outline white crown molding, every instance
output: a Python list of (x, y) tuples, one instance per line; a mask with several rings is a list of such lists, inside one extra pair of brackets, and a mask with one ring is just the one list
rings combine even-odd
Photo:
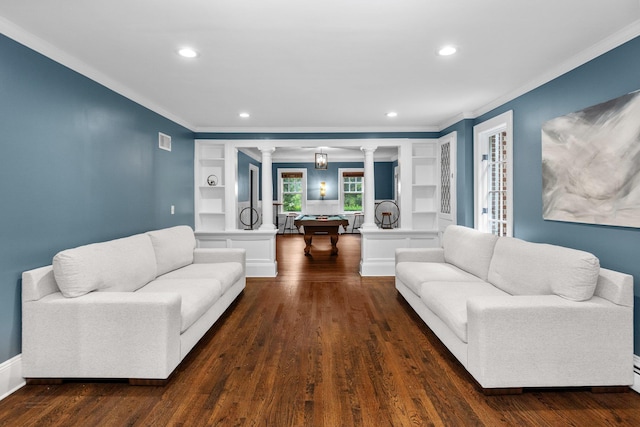
[(439, 132), (439, 126), (422, 126), (418, 127), (197, 127), (193, 132), (200, 133), (402, 133), (425, 132)]
[(464, 112), (456, 115), (440, 123), (438, 126), (439, 131), (441, 131), (463, 120), (468, 119), (473, 119), (476, 117), (474, 112)]
[(239, 149), (238, 147), (238, 151), (243, 153), (255, 161), (262, 162), (262, 158), (261, 155), (254, 150), (249, 148), (244, 147), (240, 147)]
[(6, 19), (0, 16), (0, 33), (62, 65), (94, 81), (142, 106), (149, 109), (166, 118), (192, 131), (193, 126), (181, 118), (165, 110), (139, 94), (130, 88), (110, 78), (82, 61), (25, 30), (21, 27)]
[(581, 66), (594, 59), (640, 35), (640, 19), (599, 42), (587, 49), (568, 59), (556, 67), (517, 89), (503, 96), (498, 98), (475, 111), (473, 114), (476, 118), (520, 96), (547, 83), (560, 76)]
[(466, 119), (474, 119), (519, 97), (530, 91), (539, 87), (568, 72), (573, 70), (584, 64), (629, 41), (640, 35), (640, 19), (617, 32), (567, 60), (553, 69), (513, 91), (487, 104), (472, 112), (461, 113), (439, 124), (438, 129), (441, 131), (454, 124)]
[(464, 119), (474, 119), (582, 65), (640, 35), (640, 19), (569, 59), (553, 69), (506, 95), (502, 96), (472, 112), (463, 112), (439, 124), (414, 127), (249, 127), (202, 127), (196, 126), (160, 107), (128, 87), (112, 79), (85, 63), (0, 16), (0, 33), (57, 62), (91, 79), (125, 97), (194, 132), (203, 133), (396, 133), (419, 132), (439, 132)]

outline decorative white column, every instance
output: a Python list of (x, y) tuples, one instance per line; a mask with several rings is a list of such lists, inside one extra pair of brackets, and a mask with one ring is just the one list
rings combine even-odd
[(366, 230), (369, 229), (373, 229), (377, 228), (375, 221), (375, 185), (374, 162), (374, 153), (377, 147), (361, 147), (361, 149), (364, 153), (365, 157), (364, 168), (364, 222), (361, 227)]
[(271, 230), (275, 229), (273, 214), (273, 193), (272, 154), (276, 149), (273, 147), (262, 147), (264, 148), (259, 148), (262, 154), (262, 224), (259, 229), (266, 230)]

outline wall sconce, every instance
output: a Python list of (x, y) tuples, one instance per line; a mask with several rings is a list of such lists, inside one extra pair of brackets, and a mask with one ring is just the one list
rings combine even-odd
[(326, 194), (326, 182), (322, 181), (324, 182), (320, 182), (320, 195), (323, 200)]
[(328, 154), (320, 152), (322, 153), (315, 153), (315, 169), (319, 169), (324, 170), (328, 169), (328, 160), (327, 155)]

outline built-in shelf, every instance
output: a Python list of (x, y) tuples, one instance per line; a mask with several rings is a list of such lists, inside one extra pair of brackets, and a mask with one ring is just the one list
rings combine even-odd
[(412, 147), (411, 171), (412, 181), (411, 190), (412, 188), (411, 198), (412, 228), (418, 230), (438, 230), (437, 218), (438, 176), (437, 141), (432, 142), (426, 142), (414, 143)]
[(224, 145), (219, 143), (207, 141), (196, 141), (194, 162), (195, 170), (194, 176), (195, 200), (195, 226), (197, 231), (220, 231), (225, 229), (225, 170)]

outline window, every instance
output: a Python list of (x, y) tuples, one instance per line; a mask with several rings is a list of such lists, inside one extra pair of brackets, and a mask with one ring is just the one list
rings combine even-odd
[(341, 182), (340, 187), (340, 196), (343, 212), (359, 212), (363, 211), (363, 189), (364, 173), (362, 169), (340, 169), (339, 174)]
[(439, 227), (442, 231), (446, 226), (457, 222), (457, 205), (456, 200), (457, 196), (456, 181), (456, 158), (457, 132), (453, 132), (438, 139), (439, 149), (439, 174), (440, 178), (439, 199), (439, 210), (438, 217)]
[(510, 111), (474, 127), (474, 159), (477, 172), (475, 176), (475, 228), (501, 236), (512, 236), (513, 209), (512, 196), (513, 189), (512, 180), (512, 112)]
[(279, 182), (279, 200), (281, 200), (283, 212), (302, 212), (305, 210), (306, 202), (306, 185), (305, 172), (300, 170), (278, 170)]

